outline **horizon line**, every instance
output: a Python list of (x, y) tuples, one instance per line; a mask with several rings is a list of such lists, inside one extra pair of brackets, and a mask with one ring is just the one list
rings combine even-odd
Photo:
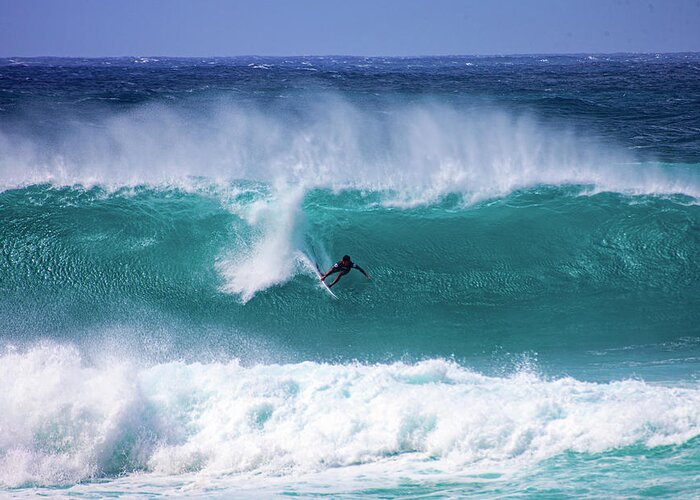
[(60, 59), (118, 59), (138, 57), (139, 58), (204, 59), (227, 58), (290, 58), (309, 57), (316, 58), (337, 57), (360, 58), (392, 58), (396, 59), (409, 58), (452, 57), (510, 57), (517, 56), (521, 57), (552, 56), (597, 55), (613, 56), (618, 55), (665, 55), (688, 54), (700, 54), (700, 51), (689, 50), (687, 51), (628, 51), (606, 52), (525, 52), (477, 54), (429, 54), (397, 55), (377, 54), (373, 55), (361, 54), (297, 54), (275, 55), (253, 54), (229, 55), (157, 55), (135, 54), (111, 55), (92, 55), (88, 56), (76, 55), (32, 55), (28, 56), (14, 55), (0, 55), (0, 59), (12, 59), (16, 58), (29, 59), (49, 58)]

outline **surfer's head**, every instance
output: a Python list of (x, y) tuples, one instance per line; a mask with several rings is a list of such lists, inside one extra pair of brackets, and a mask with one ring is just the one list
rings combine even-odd
[(345, 255), (342, 257), (342, 261), (343, 261), (347, 262), (351, 260), (351, 259), (349, 255)]

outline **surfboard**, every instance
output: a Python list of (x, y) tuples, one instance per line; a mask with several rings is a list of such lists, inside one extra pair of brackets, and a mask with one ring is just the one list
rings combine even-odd
[[(335, 295), (335, 294), (325, 282), (319, 280), (321, 285), (333, 298), (338, 299), (337, 295)], [(319, 265), (315, 261), (315, 265), (319, 276), (319, 279), (323, 274), (320, 269)]]

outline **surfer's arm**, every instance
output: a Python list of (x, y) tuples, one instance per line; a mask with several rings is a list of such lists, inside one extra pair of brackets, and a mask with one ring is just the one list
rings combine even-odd
[(342, 276), (342, 274), (338, 274), (334, 281), (329, 285), (328, 286), (329, 289), (339, 281)]
[(358, 270), (363, 274), (369, 279), (371, 279), (371, 277), (366, 273), (364, 269), (363, 269), (359, 266), (355, 264), (354, 263), (354, 268)]
[(337, 265), (334, 265), (334, 266), (330, 268), (328, 272), (327, 272), (321, 276), (321, 281), (325, 280), (325, 278), (334, 273), (339, 271), (338, 270)]

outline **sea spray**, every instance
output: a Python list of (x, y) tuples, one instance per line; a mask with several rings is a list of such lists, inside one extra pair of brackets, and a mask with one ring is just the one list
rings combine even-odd
[(698, 197), (700, 181), (695, 170), (662, 168), (654, 164), (640, 165), (633, 155), (619, 147), (601, 144), (596, 138), (569, 127), (562, 128), (524, 113), (515, 113), (493, 107), (472, 107), (458, 110), (430, 100), (413, 104), (389, 103), (383, 114), (329, 95), (291, 110), (284, 108), (270, 112), (222, 101), (207, 105), (199, 113), (150, 105), (120, 114), (96, 117), (99, 126), (77, 120), (51, 140), (22, 130), (0, 128), (0, 143), (3, 153), (0, 163), (0, 178), (4, 189), (31, 184), (99, 186), (116, 189), (126, 186), (153, 185), (192, 188), (203, 183), (223, 186), (240, 179), (340, 190), (349, 188), (396, 192), (388, 204), (409, 205), (432, 202), (449, 193), (460, 193), (468, 202), (505, 195), (515, 190), (542, 185), (587, 185), (598, 191), (612, 191), (635, 194), (681, 194)]
[(239, 243), (232, 255), (224, 256), (218, 260), (217, 266), (224, 278), (223, 291), (240, 295), (243, 302), (250, 300), (257, 291), (285, 282), (293, 276), (296, 269), (303, 261), (304, 255), (301, 250), (301, 241), (300, 228), (303, 224), (303, 213), (300, 205), (305, 191), (299, 186), (290, 186), (279, 183), (270, 198), (256, 201), (246, 206), (233, 206), (232, 210), (245, 220), (246, 228), (238, 226), (236, 230)]

